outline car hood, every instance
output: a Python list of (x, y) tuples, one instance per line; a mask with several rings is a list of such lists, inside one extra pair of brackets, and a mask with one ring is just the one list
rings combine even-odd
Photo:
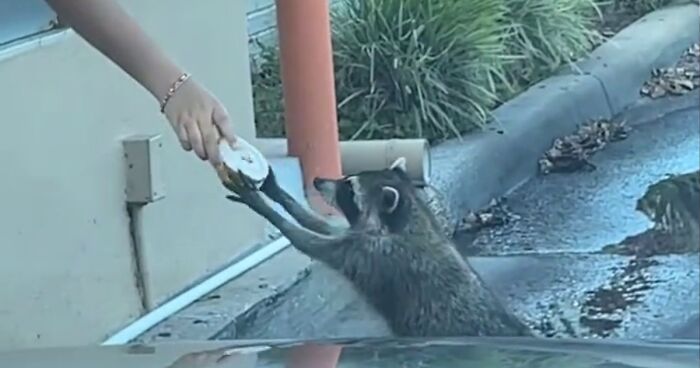
[(74, 368), (93, 367), (173, 368), (206, 367), (204, 363), (192, 365), (194, 355), (199, 357), (229, 355), (225, 364), (210, 366), (243, 368), (284, 367), (284, 357), (292, 350), (309, 343), (337, 345), (344, 347), (338, 368), (400, 367), (409, 362), (415, 365), (418, 361), (421, 367), (454, 367), (458, 366), (544, 368), (565, 367), (692, 368), (700, 367), (700, 340), (672, 340), (640, 341), (510, 338), (491, 337), (487, 338), (369, 339), (341, 339), (306, 341), (294, 340), (185, 341), (149, 344), (134, 344), (115, 346), (93, 346), (26, 349), (13, 351), (0, 351), (0, 367), (43, 368), (70, 367)]

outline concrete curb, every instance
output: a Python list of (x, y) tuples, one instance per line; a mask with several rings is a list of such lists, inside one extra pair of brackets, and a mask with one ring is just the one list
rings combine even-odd
[(638, 90), (649, 75), (651, 69), (667, 66), (676, 61), (682, 51), (698, 40), (700, 29), (700, 17), (697, 4), (687, 4), (665, 8), (651, 13), (622, 30), (606, 43), (592, 52), (587, 59), (577, 65), (587, 75), (595, 77), (603, 86), (613, 114), (620, 112), (639, 98)]
[(639, 99), (639, 90), (653, 68), (667, 66), (675, 62), (684, 50), (699, 39), (700, 20), (696, 3), (660, 9), (645, 16), (621, 31), (578, 64), (583, 73), (574, 74), (570, 71), (542, 81), (494, 111), (495, 117), (504, 128), (505, 133), (486, 132), (447, 142), (432, 148), (433, 184), (442, 195), (449, 223), (453, 226), (470, 211), (484, 207), (492, 198), (505, 195), (536, 175), (538, 159), (557, 137), (573, 132), (579, 124), (593, 118), (609, 118), (626, 110)]

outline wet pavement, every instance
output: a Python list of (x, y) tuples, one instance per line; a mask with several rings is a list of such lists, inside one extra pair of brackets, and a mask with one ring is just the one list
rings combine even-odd
[[(672, 174), (681, 174), (700, 168), (700, 139), (699, 112), (697, 104), (694, 108), (673, 112), (657, 120), (640, 124), (628, 120), (631, 130), (628, 139), (609, 145), (590, 160), (596, 167), (596, 171), (536, 177), (509, 195), (506, 202), (517, 218), (502, 226), (456, 237), (458, 245), (484, 280), (516, 314), (526, 321), (543, 337), (614, 337), (651, 339), (677, 337), (697, 337), (700, 302), (700, 260), (697, 253), (644, 257), (604, 254), (600, 252), (602, 248), (649, 229), (653, 224), (642, 213), (635, 211), (636, 203), (650, 185)], [(361, 299), (344, 279), (321, 265), (315, 264), (309, 274), (284, 293), (262, 302), (218, 334), (216, 338), (315, 338), (385, 336), (390, 334), (385, 324)]]
[(632, 126), (627, 140), (609, 144), (605, 149), (594, 156), (590, 161), (598, 168), (591, 172), (578, 172), (567, 174), (551, 174), (534, 178), (507, 198), (507, 204), (511, 211), (520, 218), (510, 224), (480, 235), (468, 248), (467, 254), (480, 254), (485, 255), (560, 252), (587, 252), (598, 251), (604, 246), (622, 241), (626, 236), (644, 231), (652, 224), (641, 212), (635, 211), (637, 199), (643, 196), (648, 186), (665, 178), (667, 174), (678, 174), (697, 170), (700, 165), (699, 149), (700, 141), (697, 108), (673, 113), (655, 122)]

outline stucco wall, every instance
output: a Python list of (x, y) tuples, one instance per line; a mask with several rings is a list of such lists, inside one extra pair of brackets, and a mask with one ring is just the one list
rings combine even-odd
[[(96, 343), (141, 314), (132, 263), (128, 219), (125, 209), (125, 171), (121, 139), (131, 135), (161, 133), (164, 146), (162, 174), (166, 185), (166, 198), (145, 207), (142, 226), (146, 285), (151, 300), (158, 304), (227, 261), (262, 237), (265, 222), (246, 209), (222, 199), (225, 194), (212, 170), (192, 154), (183, 152), (150, 95), (70, 30), (43, 46), (0, 58), (0, 102), (3, 127), (0, 161), (4, 173), (0, 188), (0, 250), (0, 349)], [(254, 135), (247, 43), (246, 3), (227, 0), (188, 1), (170, 0), (167, 6), (158, 1), (121, 0), (147, 31), (198, 79), (220, 97), (230, 111), (239, 135), (250, 140)]]

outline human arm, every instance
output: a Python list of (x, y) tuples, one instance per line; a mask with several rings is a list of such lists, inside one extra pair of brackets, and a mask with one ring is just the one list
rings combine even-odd
[[(58, 15), (60, 20), (70, 26), (89, 43), (117, 65), (147, 90), (160, 104), (173, 84), (184, 72), (143, 30), (129, 14), (114, 0), (45, 0)], [(164, 112), (185, 150), (193, 150), (202, 159), (208, 159), (214, 164), (219, 164), (218, 143), (221, 135), (231, 143), (235, 143), (235, 136), (232, 130), (227, 111), (217, 99), (191, 78), (179, 87), (166, 104)]]

